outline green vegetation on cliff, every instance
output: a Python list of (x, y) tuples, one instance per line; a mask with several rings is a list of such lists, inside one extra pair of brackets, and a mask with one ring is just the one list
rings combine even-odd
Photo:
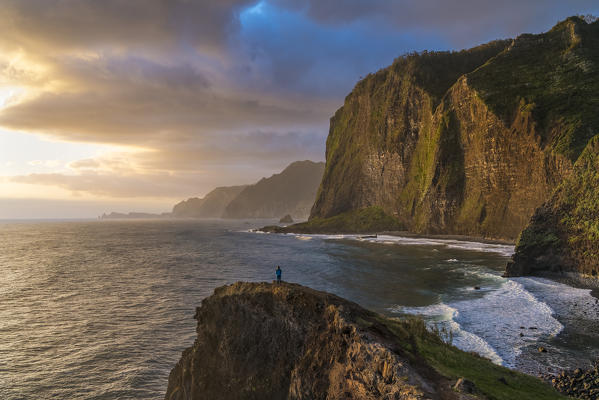
[[(433, 112), (445, 93), (458, 77), (474, 69), (507, 46), (508, 41), (496, 41), (473, 49), (456, 52), (427, 52), (399, 57), (390, 67), (369, 75), (357, 84), (353, 91), (346, 98), (345, 105), (332, 116), (326, 151), (327, 166), (311, 216), (326, 217), (350, 210), (364, 208), (374, 205), (382, 206), (388, 213), (395, 213), (395, 204), (390, 207), (385, 203), (373, 202), (371, 197), (377, 197), (376, 193), (360, 193), (359, 183), (370, 178), (364, 170), (370, 152), (385, 153), (387, 149), (398, 152), (401, 159), (408, 163), (420, 128), (424, 131), (430, 129)], [(385, 175), (372, 182), (385, 186)], [(401, 180), (388, 183), (398, 187), (403, 184)], [(394, 197), (388, 202), (395, 203), (398, 197)], [(432, 158), (432, 154), (422, 154), (422, 156)], [(424, 144), (426, 149), (430, 149), (430, 145)], [(373, 191), (385, 190), (379, 187)], [(391, 182), (397, 177), (390, 176)]]
[(488, 360), (475, 354), (462, 351), (446, 342), (443, 333), (429, 331), (421, 318), (411, 318), (402, 320), (379, 317), (378, 319), (387, 326), (396, 337), (404, 350), (414, 360), (423, 360), (440, 374), (450, 379), (464, 378), (474, 383), (480, 394), (489, 399), (503, 400), (524, 399), (559, 399), (565, 398), (554, 391), (550, 386), (528, 375), (493, 364)]
[[(357, 399), (364, 400), (387, 399), (434, 399), (543, 400), (564, 398), (548, 385), (537, 379), (496, 365), (476, 355), (460, 351), (426, 329), (424, 321), (416, 319), (389, 319), (334, 295), (313, 290), (296, 284), (238, 283), (219, 288), (196, 309), (197, 338), (191, 347), (184, 351), (180, 360), (170, 374), (166, 396), (166, 400), (211, 399)], [(452, 387), (460, 377), (473, 383), (472, 393), (456, 393)]]
[(509, 48), (492, 59), (483, 67), (467, 75), (469, 84), (475, 89), (494, 112), (509, 124), (520, 107), (532, 112), (541, 140), (546, 141), (556, 151), (575, 161), (590, 138), (596, 133), (599, 126), (599, 78), (599, 23), (587, 24), (581, 17), (571, 17), (560, 23), (548, 32), (540, 35), (525, 34), (517, 38)]
[(278, 233), (313, 233), (317, 234), (336, 233), (373, 233), (387, 231), (399, 231), (401, 226), (396, 218), (389, 216), (379, 207), (370, 207), (368, 208), (344, 213), (328, 218), (313, 218), (306, 222), (300, 223), (285, 227), (273, 226), (268, 226), (260, 229), (264, 231)]

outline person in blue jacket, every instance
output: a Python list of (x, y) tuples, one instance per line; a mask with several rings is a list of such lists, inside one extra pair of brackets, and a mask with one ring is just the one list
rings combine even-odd
[(277, 265), (276, 274), (277, 283), (281, 283), (282, 271), (279, 265), (278, 267)]

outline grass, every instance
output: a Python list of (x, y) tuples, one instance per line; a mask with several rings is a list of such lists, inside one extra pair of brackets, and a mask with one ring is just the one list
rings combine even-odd
[(451, 345), (444, 342), (441, 337), (428, 331), (424, 322), (419, 318), (411, 318), (403, 320), (385, 318), (381, 316), (377, 319), (382, 323), (398, 338), (398, 342), (409, 357), (423, 361), (445, 377), (454, 380), (462, 377), (473, 382), (482, 395), (491, 400), (539, 400), (566, 399), (549, 385), (534, 377), (493, 364), (488, 360), (475, 354), (464, 352)]
[(599, 107), (599, 78), (597, 80), (599, 60), (599, 22), (588, 24), (580, 17), (571, 17), (557, 25), (549, 32), (538, 35), (521, 35), (510, 49), (499, 54), (481, 67), (467, 75), (468, 83), (479, 92), (484, 102), (509, 126), (518, 110), (531, 112), (537, 125), (537, 132), (545, 143), (554, 151), (567, 157), (572, 161), (576, 160), (588, 141), (599, 129), (599, 116), (596, 111)]
[(400, 226), (398, 220), (386, 214), (382, 208), (378, 207), (371, 207), (363, 209), (344, 213), (328, 218), (313, 218), (306, 222), (296, 224), (286, 227), (271, 226), (263, 228), (263, 230), (279, 233), (371, 233), (400, 230)]

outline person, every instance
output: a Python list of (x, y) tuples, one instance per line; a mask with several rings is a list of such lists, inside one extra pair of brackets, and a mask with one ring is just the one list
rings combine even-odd
[(277, 265), (276, 274), (277, 283), (281, 283), (282, 271), (279, 265), (278, 267)]

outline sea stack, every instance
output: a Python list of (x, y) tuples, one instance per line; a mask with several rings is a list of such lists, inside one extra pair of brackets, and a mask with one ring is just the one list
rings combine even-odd
[(292, 215), (287, 214), (278, 221), (281, 223), (292, 223), (294, 222), (292, 217), (290, 216)]

